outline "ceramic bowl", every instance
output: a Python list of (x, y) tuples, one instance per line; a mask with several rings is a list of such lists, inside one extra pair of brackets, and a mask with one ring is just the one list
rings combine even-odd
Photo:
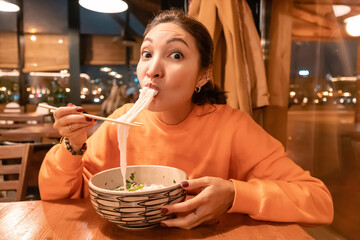
[(121, 191), (113, 190), (123, 185), (123, 180), (120, 167), (107, 170), (98, 173), (92, 176), (89, 181), (90, 198), (93, 206), (98, 214), (109, 221), (115, 223), (121, 228), (140, 229), (152, 227), (157, 225), (163, 220), (171, 217), (171, 215), (163, 215), (160, 210), (164, 205), (177, 203), (183, 201), (186, 196), (186, 192), (181, 187), (180, 183), (187, 179), (187, 174), (182, 170), (170, 167), (150, 165), (139, 165), (135, 166), (127, 166), (126, 179), (129, 180), (131, 173), (134, 173), (134, 181), (138, 183), (157, 184), (161, 184), (166, 187), (155, 190), (133, 191), (135, 192), (125, 191)]

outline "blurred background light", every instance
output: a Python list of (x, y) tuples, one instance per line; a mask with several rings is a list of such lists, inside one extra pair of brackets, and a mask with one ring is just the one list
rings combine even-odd
[(309, 75), (309, 70), (300, 70), (299, 73), (300, 76), (304, 76), (305, 77)]
[(343, 16), (347, 14), (351, 11), (351, 8), (349, 6), (343, 5), (333, 5), (333, 10), (336, 17), (339, 17)]
[(356, 15), (356, 16), (351, 17), (344, 20), (344, 21), (346, 24), (346, 30), (349, 35), (355, 37), (360, 36), (360, 15)]
[(20, 10), (19, 6), (17, 4), (16, 0), (0, 0), (0, 11), (7, 12), (16, 12)]

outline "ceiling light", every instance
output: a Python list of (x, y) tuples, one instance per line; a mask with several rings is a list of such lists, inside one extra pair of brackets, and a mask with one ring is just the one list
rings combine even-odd
[(351, 8), (349, 6), (343, 5), (333, 5), (333, 10), (336, 17), (339, 17), (343, 16), (347, 14), (351, 11)]
[(102, 1), (96, 0), (79, 0), (79, 4), (86, 9), (98, 12), (107, 13), (117, 13), (126, 11), (128, 8), (128, 4), (125, 2), (121, 0), (100, 0)]
[(347, 33), (351, 36), (356, 37), (360, 36), (360, 15), (355, 15), (357, 16), (350, 17), (344, 20), (344, 21), (346, 24), (346, 29)]
[(18, 5), (16, 0), (0, 0), (0, 11), (7, 12), (16, 12), (20, 10), (19, 6)]

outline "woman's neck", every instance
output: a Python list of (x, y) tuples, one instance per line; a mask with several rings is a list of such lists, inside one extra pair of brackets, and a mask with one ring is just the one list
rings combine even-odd
[(175, 125), (180, 123), (186, 119), (187, 117), (191, 112), (193, 108), (193, 103), (190, 102), (190, 103), (178, 108), (173, 108), (173, 109), (169, 111), (159, 112), (155, 112), (156, 117), (162, 122), (169, 125)]

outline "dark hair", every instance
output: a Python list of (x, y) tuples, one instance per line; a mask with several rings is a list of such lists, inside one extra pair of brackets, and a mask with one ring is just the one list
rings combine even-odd
[[(206, 69), (212, 67), (213, 61), (213, 56), (214, 46), (210, 35), (206, 28), (203, 24), (192, 18), (186, 15), (183, 11), (175, 9), (165, 10), (161, 11), (150, 21), (145, 30), (144, 36), (154, 27), (162, 23), (173, 23), (177, 25), (186, 31), (194, 37), (196, 45), (200, 54), (200, 69)], [(200, 89), (202, 90), (199, 93), (195, 92), (192, 97), (192, 102), (198, 105), (202, 105), (206, 103), (215, 104), (226, 104), (226, 97), (225, 92), (210, 80)]]

